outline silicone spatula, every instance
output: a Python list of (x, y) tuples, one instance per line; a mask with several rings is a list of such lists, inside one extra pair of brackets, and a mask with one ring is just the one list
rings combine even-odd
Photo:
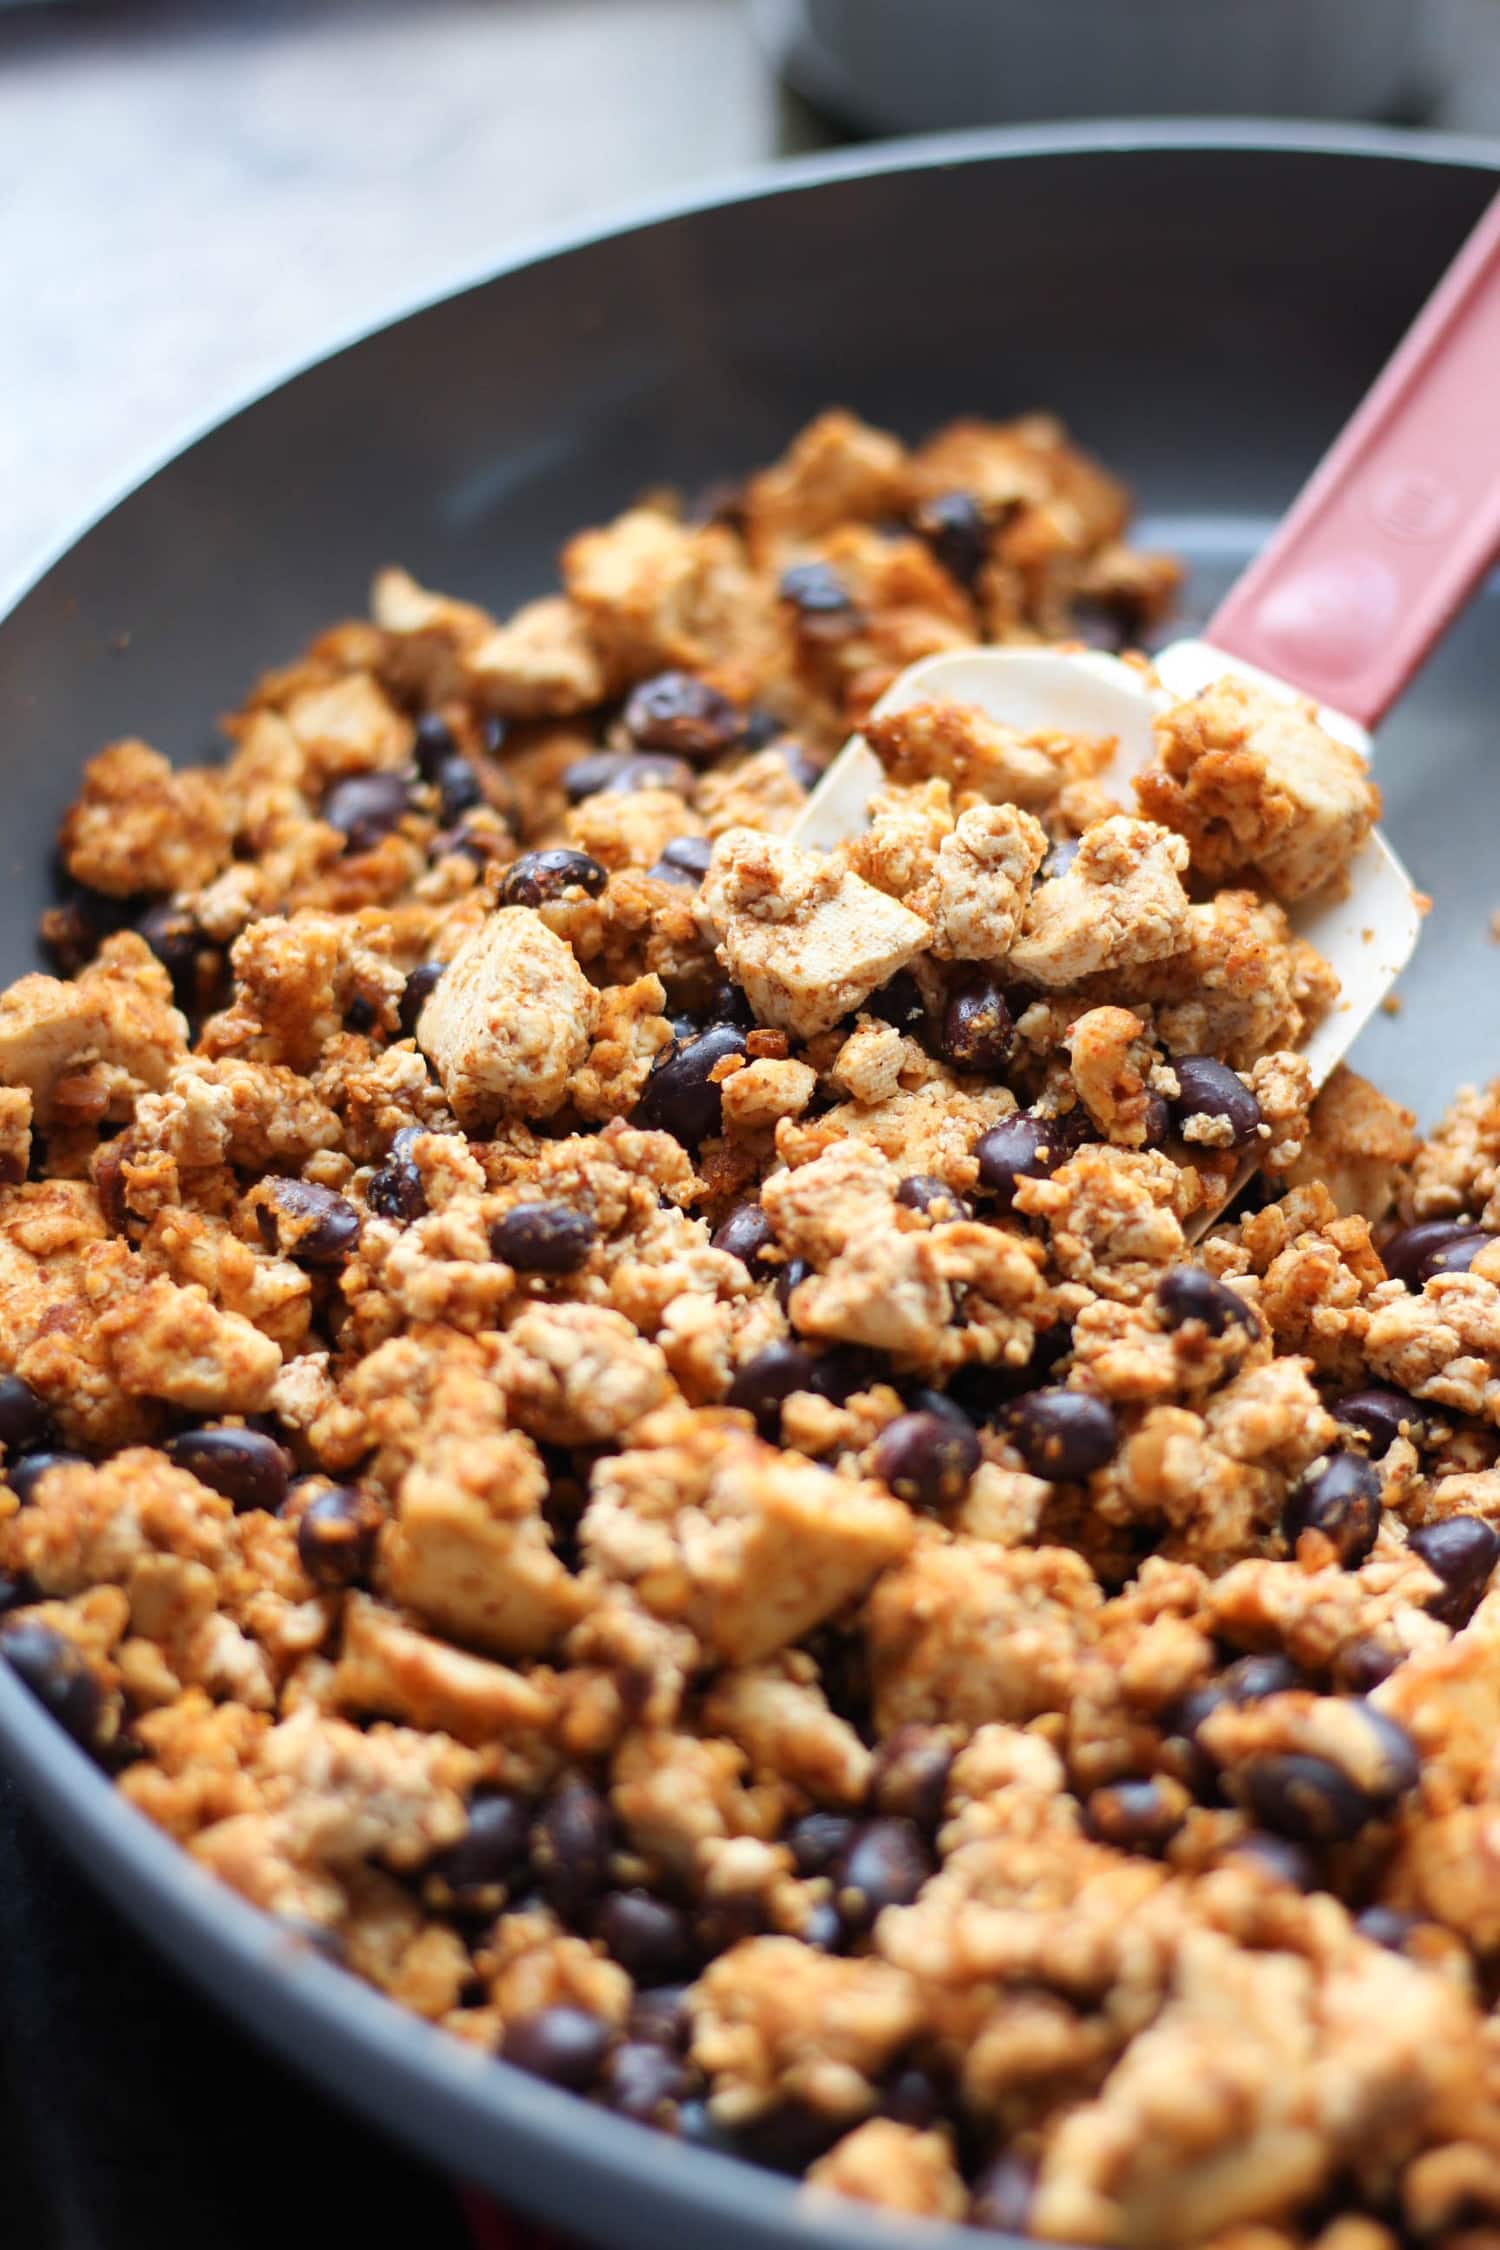
[[(979, 706), (996, 720), (1019, 729), (1048, 728), (1116, 741), (1115, 758), (1101, 779), (1128, 803), (1130, 779), (1152, 759), (1154, 715), (1229, 673), (1252, 677), (1276, 694), (1317, 701), (1322, 725), (1368, 757), (1372, 731), (1424, 661), (1500, 550), (1500, 201), (1497, 197), (1463, 247), (1394, 355), (1269, 542), (1223, 601), (1203, 637), (1167, 646), (1154, 660), (1159, 687), (1134, 666), (1098, 652), (984, 647), (932, 656), (903, 671), (876, 708), (878, 715), (935, 700)], [(1415, 947), (1422, 904), (1400, 862), (1377, 831), (1356, 854), (1343, 897), (1311, 900), (1291, 910), (1293, 924), (1333, 966), (1341, 997), (1304, 1049), (1317, 1083), (1322, 1084), (1381, 1002)], [(856, 735), (831, 764), (791, 833), (797, 843), (828, 849), (867, 825), (869, 800), (884, 778), (872, 750)]]

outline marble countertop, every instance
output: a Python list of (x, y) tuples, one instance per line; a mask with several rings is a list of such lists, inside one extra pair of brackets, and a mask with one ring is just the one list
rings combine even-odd
[(817, 141), (817, 127), (781, 96), (735, 0), (232, 0), (0, 10), (0, 430), (0, 588), (188, 429), (341, 336), (477, 270), (523, 238)]

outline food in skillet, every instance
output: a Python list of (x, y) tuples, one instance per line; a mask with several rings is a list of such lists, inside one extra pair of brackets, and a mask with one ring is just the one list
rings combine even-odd
[[(561, 590), (503, 621), (385, 571), (369, 622), (334, 627), (232, 718), (224, 768), (180, 773), (132, 739), (96, 757), (62, 835), (73, 891), (46, 923), (59, 976), (22, 978), (0, 1002), (1, 1653), (194, 1859), (423, 2018), (595, 2102), (880, 2204), (1068, 2241), (1375, 2250), (1500, 2223), (1500, 2096), (1488, 2002), (1495, 1945), (1500, 1513), (1500, 1094), (1464, 1093), (1434, 1137), (1347, 1071), (1310, 1106), (1299, 1044), (1337, 994), (1284, 908), (1340, 875), (1378, 808), (1365, 777), (1316, 729), (1227, 686), (1169, 712), (1135, 804), (1105, 795), (1107, 746), (921, 707), (871, 728), (889, 780), (871, 829), (827, 861), (783, 841), (821, 766), (908, 662), (979, 637), (1149, 639), (1178, 573), (1125, 544), (1126, 495), (1047, 419), (953, 425), (915, 449), (833, 412), (708, 514), (643, 504), (564, 549)], [(1194, 1210), (1251, 1148), (1262, 1178), (1192, 1251)]]

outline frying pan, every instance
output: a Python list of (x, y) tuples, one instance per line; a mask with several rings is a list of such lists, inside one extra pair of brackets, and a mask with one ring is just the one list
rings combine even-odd
[[(502, 609), (544, 588), (559, 540), (667, 477), (689, 487), (769, 458), (818, 406), (841, 400), (911, 436), (953, 414), (1051, 403), (1140, 493), (1144, 535), (1190, 558), (1186, 613), (1204, 615), (1361, 393), (1491, 193), (1500, 152), (1423, 137), (1276, 126), (1074, 127), (912, 144), (811, 163), (611, 232), (551, 247), (334, 353), (199, 437), (70, 544), (0, 622), (0, 967), (8, 978), (34, 964), (34, 922), (48, 898), (52, 837), (84, 759), (107, 738), (136, 732), (180, 760), (209, 753), (211, 718), (325, 621), (360, 607), (372, 566), (398, 558), (423, 579)], [(0, 1755), (88, 1876), (176, 1963), (281, 2055), (453, 2172), (586, 2237), (645, 2250), (674, 2235), (727, 2250), (868, 2250), (869, 2212), (796, 2199), (791, 2182), (653, 2135), (463, 2048), (288, 1941), (136, 1815), (0, 1665)], [(1429, 1118), (1455, 1082), (1500, 1066), (1500, 1019), (1489, 917), (1500, 902), (1491, 739), (1500, 673), (1494, 588), (1476, 603), (1380, 740), (1391, 842), (1437, 902), (1398, 1016), (1376, 1023), (1355, 1061)]]

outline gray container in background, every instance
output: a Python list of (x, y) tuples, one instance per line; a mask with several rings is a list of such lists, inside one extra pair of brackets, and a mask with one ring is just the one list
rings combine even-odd
[(993, 123), (1100, 115), (1276, 115), (1313, 118), (1389, 117), (1410, 110), (1420, 84), (1423, 54), (1421, 0), (752, 0), (762, 40), (798, 91), (865, 131), (905, 133)]

